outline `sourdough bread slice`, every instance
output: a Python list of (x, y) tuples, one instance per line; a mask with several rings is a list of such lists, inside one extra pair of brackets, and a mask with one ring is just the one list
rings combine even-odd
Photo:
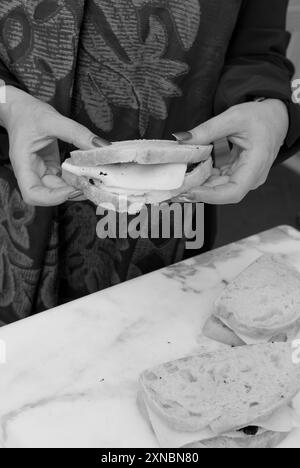
[[(223, 435), (219, 437), (203, 439), (197, 441), (197, 433), (190, 433), (189, 437), (190, 441), (189, 443), (183, 441), (186, 440), (186, 434), (175, 433), (175, 440), (174, 437), (174, 431), (171, 432), (170, 443), (163, 443), (162, 448), (174, 448), (175, 446), (174, 442), (182, 441), (176, 447), (189, 448), (272, 448), (276, 446), (287, 437), (287, 433), (279, 433), (262, 429), (258, 429), (258, 433), (254, 435), (250, 435), (243, 431), (236, 431), (232, 433)], [(160, 443), (161, 443), (160, 437), (156, 433), (155, 424), (154, 426), (149, 415), (149, 409), (146, 405), (141, 391), (139, 391), (137, 397), (137, 404), (144, 418), (152, 428)], [(169, 433), (167, 428), (167, 435)], [(166, 434), (164, 438), (166, 441)]]
[(264, 255), (241, 274), (227, 287), (215, 305), (214, 315), (236, 333), (267, 341), (274, 336), (287, 331), (289, 340), (295, 338), (300, 328), (300, 273), (295, 269), (284, 262), (281, 256)]
[(160, 140), (133, 140), (113, 143), (109, 146), (85, 151), (78, 150), (71, 153), (71, 158), (74, 164), (81, 166), (93, 166), (117, 163), (132, 163), (146, 164), (180, 163), (193, 164), (198, 163), (202, 161), (206, 161), (210, 156), (213, 148), (211, 145), (207, 146), (201, 146), (180, 144), (174, 141)]
[(146, 404), (174, 430), (197, 432), (209, 426), (215, 434), (223, 434), (253, 425), (261, 418), (270, 416), (275, 410), (289, 403), (300, 390), (300, 365), (293, 364), (292, 355), (293, 351), (290, 343), (269, 343), (260, 345), (229, 348), (218, 352), (189, 357), (165, 364), (143, 373), (140, 379), (140, 384)]

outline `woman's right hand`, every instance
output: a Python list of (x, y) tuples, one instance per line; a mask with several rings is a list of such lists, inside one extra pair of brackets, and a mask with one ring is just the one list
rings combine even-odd
[(85, 150), (103, 146), (109, 144), (78, 123), (61, 115), (51, 106), (10, 85), (6, 89), (6, 104), (0, 104), (0, 124), (5, 127), (9, 135), (10, 151), (10, 159), (24, 200), (27, 204), (37, 206), (57, 206), (81, 194), (66, 184), (61, 177), (61, 164), (58, 143), (59, 139), (80, 149)]

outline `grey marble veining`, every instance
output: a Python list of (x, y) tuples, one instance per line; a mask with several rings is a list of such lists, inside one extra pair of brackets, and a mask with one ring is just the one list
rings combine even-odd
[[(137, 408), (136, 397), (138, 376), (144, 369), (165, 361), (200, 352), (205, 348), (214, 349), (219, 345), (203, 337), (201, 331), (216, 298), (226, 285), (230, 281), (264, 252), (281, 253), (300, 270), (300, 233), (291, 228), (281, 227), (146, 276), (79, 300), (64, 306), (0, 329), (0, 339), (6, 343), (7, 364), (0, 364), (0, 447), (157, 447), (156, 439)], [(283, 445), (287, 447), (300, 446), (300, 432), (295, 430)], [(298, 404), (300, 412), (300, 397)]]

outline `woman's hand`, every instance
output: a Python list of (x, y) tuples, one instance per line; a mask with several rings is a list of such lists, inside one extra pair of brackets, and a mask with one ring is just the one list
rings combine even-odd
[(218, 171), (214, 171), (213, 176), (202, 186), (181, 197), (183, 201), (193, 201), (211, 204), (229, 204), (238, 203), (251, 191), (263, 185), (286, 137), (289, 125), (288, 111), (284, 103), (278, 100), (269, 99), (262, 102), (255, 102), (238, 105), (189, 132), (180, 133), (173, 135), (181, 142), (187, 144), (199, 144), (206, 145), (226, 137), (232, 145), (231, 158), (230, 163)]
[(61, 177), (61, 164), (58, 145), (58, 139), (84, 150), (109, 144), (98, 137), (81, 125), (61, 115), (51, 106), (13, 87), (7, 87), (7, 103), (0, 105), (0, 122), (6, 129), (9, 135), (10, 149), (10, 159), (24, 200), (27, 204), (37, 206), (55, 206), (63, 203), (69, 199), (73, 199), (81, 194), (66, 184)]

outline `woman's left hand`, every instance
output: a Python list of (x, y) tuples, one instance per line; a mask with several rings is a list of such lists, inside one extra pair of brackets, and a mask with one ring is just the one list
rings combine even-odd
[(182, 196), (182, 201), (204, 202), (210, 204), (230, 204), (239, 203), (248, 193), (264, 184), (272, 166), (277, 157), (287, 135), (289, 124), (289, 118), (286, 105), (281, 100), (269, 99), (262, 102), (253, 102), (234, 106), (224, 113), (197, 127), (189, 132), (178, 133), (174, 136), (184, 144), (194, 144), (206, 145), (226, 137), (232, 145), (231, 158), (229, 164), (214, 173), (212, 177), (202, 186)]

